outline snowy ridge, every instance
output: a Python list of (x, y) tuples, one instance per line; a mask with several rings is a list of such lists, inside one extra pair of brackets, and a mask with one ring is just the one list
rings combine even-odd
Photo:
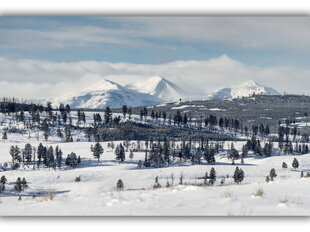
[(145, 81), (140, 81), (133, 83), (127, 85), (126, 87), (133, 90), (151, 95), (157, 97), (161, 99), (165, 102), (171, 102), (176, 101), (183, 97), (186, 93), (185, 90), (181, 89), (180, 87), (173, 83), (160, 76), (155, 76), (150, 78), (149, 78)]
[(107, 80), (103, 80), (97, 83), (78, 92), (73, 93), (55, 98), (49, 100), (57, 107), (60, 103), (69, 104), (71, 108), (83, 108), (102, 109), (108, 106), (111, 108), (120, 108), (124, 104), (128, 106), (133, 107), (147, 105), (156, 105), (162, 103), (160, 99), (154, 96), (128, 89), (114, 82)]
[(270, 87), (263, 86), (251, 80), (241, 85), (229, 88), (223, 88), (216, 91), (211, 94), (208, 98), (212, 100), (223, 100), (232, 99), (240, 97), (247, 97), (253, 94), (260, 95), (260, 94), (267, 95), (279, 95), (280, 93), (274, 89)]

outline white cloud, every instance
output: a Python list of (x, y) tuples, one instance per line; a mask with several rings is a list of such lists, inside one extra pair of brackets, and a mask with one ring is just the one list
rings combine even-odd
[(288, 66), (265, 67), (249, 66), (223, 55), (224, 56), (204, 61), (177, 61), (169, 63), (157, 65), (143, 64), (115, 63), (91, 61), (69, 62), (56, 62), (33, 60), (10, 60), (4, 57), (0, 57), (0, 87), (2, 96), (13, 96), (26, 99), (35, 98), (42, 98), (61, 95), (70, 92), (77, 91), (91, 85), (104, 78), (117, 82), (121, 84), (126, 84), (136, 80), (156, 75), (160, 75), (172, 81), (189, 90), (201, 91), (201, 88), (207, 93), (221, 87), (236, 85), (249, 80), (253, 80), (264, 85), (271, 86), (281, 92), (308, 92), (308, 87), (310, 84), (310, 70)]
[[(35, 48), (42, 50), (69, 48), (89, 48), (94, 47), (103, 49), (102, 45), (137, 46), (135, 47), (152, 46), (156, 46), (158, 43), (147, 39), (152, 39), (169, 40), (178, 43), (182, 42), (191, 43), (200, 43), (210, 47), (214, 43), (218, 43), (224, 46), (236, 48), (267, 50), (287, 50), (302, 51), (306, 49), (310, 49), (310, 17), (287, 16), (269, 17), (218, 17), (214, 16), (204, 17), (183, 17), (97, 17), (98, 21), (95, 25), (90, 24), (72, 25), (64, 23), (60, 21), (53, 24), (46, 21), (42, 24), (44, 29), (39, 27), (15, 28), (0, 28), (0, 35), (6, 35), (0, 37), (0, 48), (7, 49), (18, 49), (30, 51)], [(111, 25), (107, 25), (103, 22), (108, 19)], [(103, 23), (99, 24), (102, 18)], [(18, 23), (22, 26), (23, 22)], [(173, 46), (167, 46), (173, 48)]]

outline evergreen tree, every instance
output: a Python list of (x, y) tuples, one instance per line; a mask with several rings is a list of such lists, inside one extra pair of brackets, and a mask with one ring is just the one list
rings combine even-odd
[(210, 178), (209, 182), (212, 186), (215, 182), (216, 180), (216, 172), (214, 168), (212, 167), (210, 171), (210, 175), (209, 178)]
[(128, 117), (130, 121), (132, 115), (132, 111), (131, 106), (128, 110)]
[(91, 152), (93, 153), (94, 159), (95, 157), (98, 161), (99, 163), (99, 160), (104, 151), (103, 147), (101, 146), (99, 142), (98, 142), (94, 145), (96, 146), (91, 145)]
[(122, 180), (120, 178), (117, 182), (116, 188), (118, 191), (122, 191), (124, 189), (124, 185)]
[(10, 154), (12, 158), (13, 168), (14, 169), (16, 169), (20, 167), (20, 163), (22, 162), (22, 157), (20, 155), (21, 152), (18, 146), (17, 145), (15, 146), (12, 145), (10, 148)]
[(23, 178), (21, 182), (22, 188), (23, 191), (27, 189), (28, 185), (27, 186), (27, 182), (25, 178)]
[(286, 163), (284, 161), (282, 164), (282, 168), (285, 169), (288, 167)]
[(269, 175), (272, 182), (276, 176), (277, 178), (277, 176), (276, 172), (274, 168), (273, 168), (270, 170), (270, 174)]
[(58, 168), (61, 168), (62, 161), (62, 157), (63, 153), (61, 149), (59, 149), (58, 144), (55, 149), (56, 160)]
[(236, 167), (233, 177), (234, 178), (234, 182), (239, 183), (241, 183), (243, 181), (244, 177), (244, 173), (242, 169), (240, 168), (239, 170), (239, 167)]
[(123, 163), (125, 160), (125, 153), (124, 146), (121, 144), (117, 145), (117, 146), (115, 150), (116, 160), (117, 160), (121, 163)]
[(138, 163), (138, 168), (141, 168), (142, 166), (142, 161), (140, 159)]
[(49, 135), (49, 127), (48, 123), (46, 119), (44, 119), (44, 120), (41, 127), (42, 127), (42, 129), (44, 133), (44, 137), (47, 142)]
[(153, 187), (154, 189), (159, 188), (161, 188), (161, 186), (158, 181), (158, 176), (156, 176), (155, 181), (155, 183)]
[(32, 158), (32, 148), (31, 144), (27, 143), (24, 148), (24, 156), (27, 163), (31, 163), (30, 162)]
[(295, 169), (297, 169), (299, 167), (299, 163), (297, 159), (295, 157), (292, 163), (292, 167)]
[(112, 121), (112, 112), (110, 108), (111, 107), (106, 107), (105, 111), (104, 112), (104, 119), (106, 124), (107, 124)]
[(23, 188), (22, 186), (22, 182), (20, 177), (18, 177), (14, 186), (14, 188), (18, 193), (22, 192)]
[(78, 159), (75, 153), (73, 152), (71, 152), (67, 157), (66, 161), (66, 165), (67, 165), (73, 168), (73, 169), (78, 166)]
[(179, 182), (179, 184), (182, 185), (183, 183), (183, 181), (184, 177), (182, 172), (180, 175)]
[(0, 185), (0, 189), (1, 187), (0, 192), (5, 190), (5, 185), (7, 182), (7, 180), (5, 176), (3, 175), (0, 180), (1, 186)]
[(8, 136), (7, 138), (7, 132), (5, 131), (4, 130), (2, 138), (3, 140), (7, 140)]
[(41, 160), (45, 155), (45, 150), (47, 150), (43, 148), (45, 147), (41, 144), (43, 143), (40, 143), (37, 150), (38, 161), (37, 165), (38, 163), (38, 168), (39, 168), (41, 161)]
[(122, 108), (122, 110), (124, 118), (126, 118), (126, 114), (128, 109), (126, 105), (123, 105)]

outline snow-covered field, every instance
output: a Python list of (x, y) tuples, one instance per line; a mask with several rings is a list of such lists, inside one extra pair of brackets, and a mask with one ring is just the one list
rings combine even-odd
[[(144, 153), (135, 153), (132, 161), (126, 157), (127, 161), (123, 164), (116, 163), (114, 153), (109, 152), (104, 142), (105, 153), (99, 163), (92, 157), (90, 150), (91, 143), (86, 142), (58, 144), (65, 154), (75, 151), (82, 159), (82, 165), (73, 170), (66, 168), (59, 170), (48, 169), (32, 170), (33, 166), (2, 172), (8, 179), (7, 192), (1, 198), (0, 215), (142, 215), (278, 215), (310, 215), (310, 197), (308, 193), (310, 188), (310, 178), (300, 178), (300, 171), (309, 172), (310, 154), (298, 156), (300, 166), (296, 171), (290, 167), (293, 160), (293, 156), (279, 156), (261, 159), (250, 157), (245, 159), (245, 164), (235, 163), (245, 171), (245, 180), (240, 184), (235, 184), (231, 178), (236, 166), (231, 165), (231, 161), (219, 155), (216, 158), (217, 164), (213, 165), (217, 173), (217, 180), (214, 186), (196, 186), (204, 181), (198, 177), (203, 177), (206, 171), (210, 171), (211, 165), (184, 165), (180, 166), (176, 164), (171, 167), (147, 169), (137, 167), (138, 160), (144, 160)], [(25, 177), (28, 182), (29, 187), (22, 195), (22, 200), (18, 202), (18, 196), (14, 193), (13, 186), (18, 177)], [(8, 152), (10, 143), (0, 143), (1, 162), (11, 160)], [(273, 182), (266, 183), (265, 178), (271, 168), (275, 168), (278, 175)], [(123, 179), (125, 191), (115, 191), (117, 179)], [(153, 190), (154, 180), (157, 175), (162, 188)], [(166, 188), (167, 179), (171, 184), (171, 176), (172, 172), (175, 178), (173, 187)], [(178, 184), (181, 172), (184, 176), (183, 186)], [(282, 162), (286, 162), (290, 166), (285, 170), (281, 169)], [(259, 188), (263, 190), (262, 196), (255, 196)], [(224, 185), (220, 185), (220, 180), (228, 175)], [(75, 182), (75, 178), (81, 176), (81, 182)], [(240, 147), (241, 142), (237, 142), (235, 147)]]
[[(291, 156), (278, 155), (268, 158), (257, 158), (250, 153), (242, 165), (238, 159), (233, 166), (230, 160), (226, 158), (226, 150), (216, 156), (216, 165), (209, 165), (204, 163), (194, 165), (190, 162), (180, 163), (177, 157), (171, 167), (155, 168), (138, 168), (139, 159), (144, 161), (145, 152), (134, 152), (133, 160), (129, 159), (129, 152), (126, 152), (126, 161), (121, 164), (116, 161), (114, 152), (107, 147), (108, 142), (101, 143), (105, 152), (97, 163), (89, 149), (93, 142), (87, 142), (82, 133), (73, 133), (74, 141), (79, 138), (81, 142), (63, 143), (53, 132), (46, 143), (41, 133), (38, 140), (34, 133), (27, 134), (8, 133), (8, 140), (0, 141), (0, 167), (12, 162), (9, 150), (11, 145), (17, 145), (22, 149), (27, 142), (36, 147), (42, 142), (44, 146), (59, 146), (63, 152), (64, 160), (70, 152), (74, 152), (81, 157), (81, 163), (75, 170), (67, 167), (53, 169), (42, 168), (34, 170), (32, 165), (13, 170), (9, 168), (6, 170), (0, 169), (0, 176), (5, 175), (8, 181), (6, 189), (0, 196), (0, 215), (122, 215), (137, 215), (141, 216), (150, 215), (212, 215), (216, 216), (243, 215), (249, 216), (260, 215), (310, 215), (310, 178), (300, 178), (301, 171), (305, 173), (310, 171), (310, 154)], [(25, 177), (29, 186), (26, 191), (21, 193), (22, 199), (18, 201), (18, 195), (14, 189), (15, 180), (19, 177)], [(217, 179), (214, 186), (204, 185), (202, 177), (213, 167), (216, 169)], [(232, 177), (236, 166), (244, 170), (245, 178), (241, 184), (236, 184)], [(268, 183), (264, 180), (272, 168), (276, 170), (277, 176), (274, 181)], [(1, 130), (9, 123), (10, 117), (0, 117), (1, 125)], [(116, 191), (116, 183), (120, 178), (124, 184), (124, 191)], [(294, 156), (298, 159), (300, 166), (296, 170), (291, 167)], [(157, 175), (162, 188), (153, 189), (154, 181)], [(86, 114), (87, 124), (91, 123), (93, 113), (89, 112)], [(234, 147), (240, 151), (244, 142), (234, 142)], [(178, 184), (181, 173), (184, 177), (183, 184)], [(288, 163), (288, 169), (282, 169), (282, 162)], [(77, 123), (74, 111), (72, 114), (73, 124)], [(81, 182), (75, 182), (75, 177), (81, 177)], [(225, 149), (232, 142), (225, 142)], [(115, 146), (123, 141), (114, 141)], [(221, 184), (222, 177), (225, 177), (225, 183)], [(167, 181), (173, 186), (167, 188)], [(138, 120), (138, 116), (133, 116), (133, 120)], [(17, 128), (23, 125), (17, 124)], [(172, 174), (174, 178), (172, 183)]]

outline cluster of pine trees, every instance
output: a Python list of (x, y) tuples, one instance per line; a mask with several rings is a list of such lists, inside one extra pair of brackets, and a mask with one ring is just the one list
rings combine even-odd
[[(40, 168), (42, 165), (47, 168), (51, 168), (56, 169), (56, 167), (61, 168), (63, 164), (63, 153), (61, 149), (60, 149), (58, 145), (54, 148), (53, 146), (43, 146), (41, 142), (37, 147), (32, 146), (32, 145), (28, 143), (21, 149), (16, 145), (12, 145), (9, 152), (12, 158), (13, 169), (17, 169), (22, 165), (20, 164), (27, 165), (33, 165), (33, 169)], [(68, 154), (65, 164), (71, 167), (75, 168), (81, 161), (80, 156), (76, 156), (76, 154), (72, 152), (71, 154)]]

